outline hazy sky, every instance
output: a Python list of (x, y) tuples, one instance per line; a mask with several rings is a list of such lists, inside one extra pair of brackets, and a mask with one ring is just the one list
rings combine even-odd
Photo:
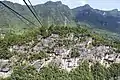
[[(61, 2), (67, 5), (71, 8), (73, 8), (84, 5), (84, 4), (88, 4), (92, 7), (96, 9), (108, 10), (115, 9), (119, 9), (120, 11), (120, 0), (29, 0), (33, 3), (31, 4), (35, 4), (33, 5), (44, 3), (48, 1), (63, 1)], [(16, 2), (22, 4), (24, 4), (23, 1), (24, 0), (7, 0), (9, 1)], [(4, 0), (0, 0), (2, 1)]]

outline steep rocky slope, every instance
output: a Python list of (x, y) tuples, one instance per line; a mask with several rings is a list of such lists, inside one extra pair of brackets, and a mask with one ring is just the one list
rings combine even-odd
[[(1, 44), (1, 51), (3, 51), (4, 49), (4, 53), (5, 54), (1, 53), (0, 57), (1, 57), (0, 63), (1, 61), (0, 74), (3, 76), (0, 76), (4, 78), (10, 76), (11, 76), (11, 74), (15, 76), (14, 72), (16, 72), (16, 67), (20, 67), (24, 70), (25, 70), (29, 67), (33, 66), (38, 73), (41, 72), (42, 69), (51, 65), (52, 67), (56, 66), (59, 70), (64, 70), (68, 72), (71, 72), (72, 70), (76, 70), (80, 65), (82, 63), (85, 61), (88, 61), (90, 67), (97, 63), (99, 63), (106, 68), (112, 67), (110, 66), (115, 63), (118, 64), (120, 63), (120, 57), (119, 48), (112, 45), (109, 45), (113, 43), (108, 41), (108, 40), (104, 42), (100, 36), (96, 37), (98, 36), (95, 34), (89, 33), (86, 29), (82, 28), (59, 27), (55, 27), (51, 26), (53, 27), (37, 29), (37, 32), (33, 32), (38, 35), (35, 35), (33, 33), (30, 34), (29, 32), (30, 39), (29, 41), (28, 37), (22, 37), (21, 39), (17, 38), (19, 42), (18, 41), (17, 43), (13, 37), (9, 40), (9, 38), (7, 38), (8, 42), (5, 42), (6, 44), (4, 44), (5, 49), (7, 49), (7, 51), (5, 51), (4, 48), (3, 49)], [(5, 41), (6, 41), (6, 35), (5, 38), (1, 38)], [(19, 41), (21, 40), (22, 41), (22, 39), (23, 39), (23, 43)], [(33, 35), (34, 35), (33, 37), (35, 38), (32, 38), (32, 34)], [(13, 42), (11, 42), (9, 45), (10, 40)], [(14, 39), (14, 41), (12, 41), (11, 39)], [(27, 38), (25, 39), (24, 40), (23, 38)], [(5, 45), (6, 45), (8, 46), (5, 47)], [(8, 52), (8, 53), (5, 52), (9, 51)]]

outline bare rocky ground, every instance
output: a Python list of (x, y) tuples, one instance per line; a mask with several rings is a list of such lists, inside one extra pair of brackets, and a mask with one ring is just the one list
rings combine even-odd
[[(15, 55), (8, 60), (6, 60), (0, 59), (0, 77), (4, 77), (3, 78), (10, 76), (12, 72), (12, 70), (15, 64), (23, 64), (28, 65), (24, 67), (24, 68), (28, 66), (34, 66), (38, 72), (40, 69), (47, 66), (51, 64), (60, 68), (60, 69), (64, 69), (68, 71), (68, 72), (75, 68), (79, 66), (79, 63), (85, 60), (88, 60), (91, 66), (94, 63), (99, 62), (106, 67), (108, 67), (113, 63), (120, 63), (120, 53), (117, 53), (115, 50), (117, 49), (110, 47), (112, 46), (99, 45), (101, 46), (93, 46), (92, 44), (94, 41), (95, 40), (90, 37), (86, 36), (82, 37), (83, 36), (76, 37), (72, 32), (71, 34), (67, 34), (65, 37), (61, 37), (57, 34), (53, 34), (50, 36), (46, 38), (44, 38), (40, 35), (38, 35), (37, 40), (38, 41), (32, 41), (28, 43), (21, 45), (17, 45), (11, 46), (8, 48), (10, 52), (15, 52), (19, 54), (24, 56), (21, 58), (17, 55)], [(38, 56), (43, 54), (43, 53), (47, 56), (42, 57), (38, 57)], [(36, 58), (34, 58), (35, 56), (36, 54)]]

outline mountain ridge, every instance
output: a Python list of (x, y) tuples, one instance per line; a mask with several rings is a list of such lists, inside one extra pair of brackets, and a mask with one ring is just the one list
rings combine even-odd
[(96, 9), (94, 9), (89, 6), (88, 5), (86, 9), (86, 5), (84, 6), (78, 7), (74, 9), (72, 9), (73, 12), (77, 21), (77, 22), (81, 22), (81, 21), (94, 25), (95, 27), (108, 30), (108, 31), (117, 32), (119, 33), (120, 31), (119, 32), (120, 24), (119, 25), (120, 17), (120, 11), (119, 11), (116, 9), (109, 11), (104, 11)]
[[(95, 26), (95, 28), (99, 28), (104, 30), (104, 29), (109, 31), (114, 32), (120, 33), (120, 11), (117, 10), (119, 9), (114, 9), (109, 11), (105, 11), (97, 9), (92, 8), (89, 4), (85, 4), (87, 5), (76, 7), (78, 8), (71, 9), (66, 5), (64, 4), (60, 1), (55, 2), (51, 1), (49, 1), (43, 4), (39, 4), (34, 6), (35, 9), (37, 13), (39, 18), (44, 25), (45, 26), (55, 25), (68, 26), (74, 26), (77, 24), (75, 23), (84, 22), (90, 24), (91, 26)], [(10, 11), (1, 4), (0, 5), (0, 19), (3, 21), (0, 21), (0, 26), (3, 30), (8, 29), (8, 30), (12, 28), (28, 28), (28, 26), (26, 25), (21, 21)], [(17, 3), (13, 3), (9, 1), (2, 1), (6, 4), (18, 12), (22, 15), (26, 17), (26, 18), (30, 20), (34, 23), (38, 25), (37, 21), (36, 20), (32, 14), (25, 5), (22, 5)], [(34, 26), (29, 23), (28, 23), (24, 20), (29, 26), (33, 27)]]
[[(0, 24), (3, 24), (0, 28), (12, 28), (16, 30), (14, 27), (19, 28), (24, 28), (21, 31), (28, 27), (32, 27), (27, 31), (23, 33), (25, 34), (18, 35), (10, 33), (1, 35), (0, 38), (0, 80), (14, 80), (12, 79), (19, 80), (119, 80), (120, 78), (120, 43), (120, 39), (116, 40), (112, 40), (105, 36), (97, 34), (95, 31), (96, 31), (99, 32), (94, 28), (98, 28), (99, 22), (98, 23), (94, 22), (97, 18), (102, 21), (107, 18), (109, 17), (104, 14), (104, 17), (102, 11), (89, 8), (90, 6), (89, 5), (85, 5), (85, 9), (84, 11), (83, 7), (81, 11), (76, 11), (77, 16), (69, 7), (64, 5), (60, 2), (54, 3), (48, 2), (48, 3), (40, 5), (33, 7), (36, 9), (37, 15), (44, 25), (44, 26), (40, 27), (36, 27), (26, 21), (26, 22), (28, 26), (24, 25), (23, 24), (18, 18), (7, 9), (3, 7), (2, 8), (0, 4)], [(37, 25), (38, 24), (34, 17), (31, 13), (27, 8), (28, 7), (17, 4), (10, 3), (8, 2), (13, 9), (19, 12), (24, 16)], [(88, 23), (92, 24), (97, 26), (90, 26), (96, 30), (94, 31), (89, 29), (90, 28)], [(77, 25), (74, 28), (73, 24), (75, 21)], [(116, 20), (115, 14), (111, 17)], [(84, 20), (88, 20), (87, 24)], [(103, 34), (106, 35), (105, 32), (104, 30)], [(85, 25), (80, 23), (85, 23)], [(81, 15), (84, 14), (85, 16)], [(78, 18), (75, 17), (78, 16)], [(83, 18), (83, 20), (80, 19)], [(88, 24), (88, 26), (84, 26), (87, 25)], [(98, 31), (101, 32), (103, 31)]]

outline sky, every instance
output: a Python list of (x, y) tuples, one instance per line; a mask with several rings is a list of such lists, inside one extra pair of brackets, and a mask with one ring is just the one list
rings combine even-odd
[[(120, 12), (120, 0), (30, 0), (33, 5), (40, 4), (42, 4), (48, 1), (55, 1), (53, 2), (58, 1), (62, 1), (63, 4), (67, 5), (71, 8), (73, 8), (85, 5), (86, 4), (88, 4), (95, 9), (107, 10), (118, 9)], [(17, 3), (24, 4), (23, 0), (6, 0), (9, 1)], [(1, 1), (2, 1), (4, 0), (0, 0)]]

